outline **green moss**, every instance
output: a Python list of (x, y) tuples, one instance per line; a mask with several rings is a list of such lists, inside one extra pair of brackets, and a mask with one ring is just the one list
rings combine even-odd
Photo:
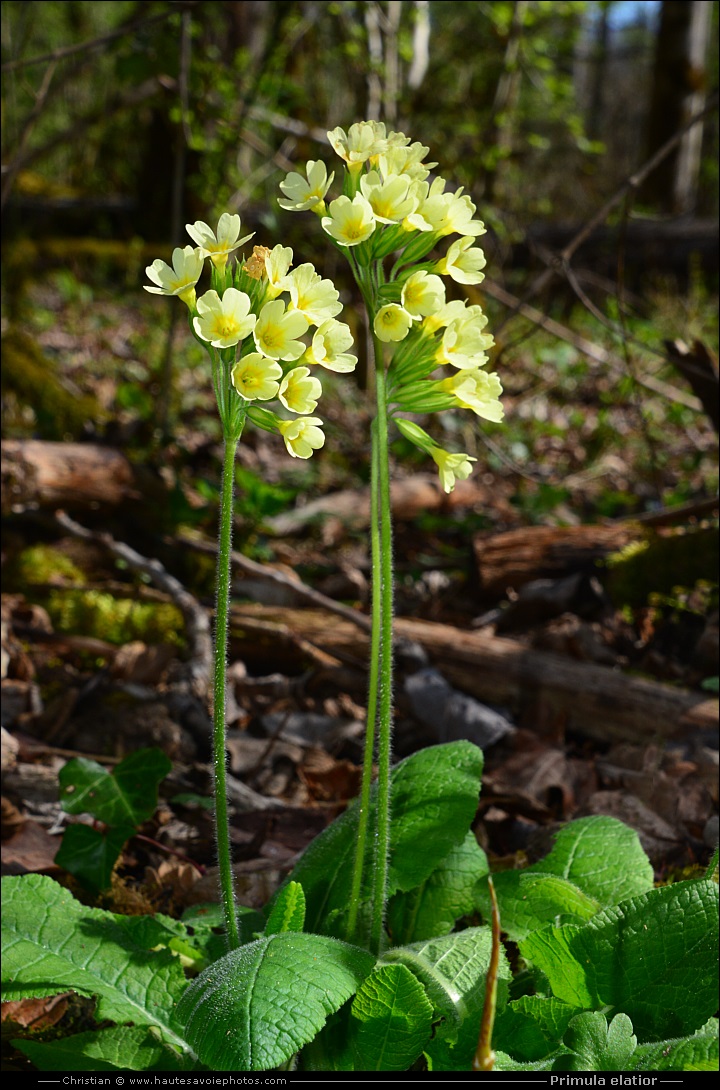
[(99, 421), (104, 415), (95, 399), (85, 396), (78, 396), (67, 389), (58, 378), (56, 365), (45, 356), (33, 339), (23, 331), (11, 328), (2, 339), (3, 371), (3, 386), (5, 394), (11, 392), (20, 404), (31, 408), (35, 416), (37, 433), (40, 438), (55, 440), (80, 437), (87, 420)]
[(61, 632), (91, 636), (118, 645), (134, 640), (141, 640), (147, 643), (165, 643), (182, 645), (184, 641), (184, 623), (181, 611), (170, 603), (139, 602), (134, 599), (121, 599), (104, 592), (93, 590), (58, 589), (51, 592), (44, 603), (56, 629)]
[(604, 563), (607, 570), (606, 587), (615, 604), (637, 607), (646, 605), (653, 595), (670, 596), (677, 587), (694, 587), (699, 583), (716, 584), (718, 567), (718, 525), (684, 528), (669, 535), (649, 534), (608, 557)]
[[(94, 637), (113, 644), (121, 645), (132, 640), (141, 640), (147, 643), (164, 643), (183, 645), (185, 625), (181, 611), (174, 604), (139, 601), (135, 598), (118, 598), (109, 593), (93, 589), (83, 589), (88, 580), (87, 576), (77, 564), (58, 548), (41, 544), (24, 549), (10, 564), (7, 585), (23, 593), (46, 608), (56, 631)], [(56, 584), (53, 588), (40, 594), (36, 587)]]
[(13, 584), (23, 591), (35, 584), (45, 584), (55, 582), (60, 582), (65, 585), (81, 586), (87, 582), (87, 577), (77, 564), (58, 549), (50, 546), (40, 544), (24, 549), (13, 562), (11, 575)]

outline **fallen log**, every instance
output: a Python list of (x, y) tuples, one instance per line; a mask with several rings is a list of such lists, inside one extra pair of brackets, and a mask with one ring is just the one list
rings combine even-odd
[(2, 513), (8, 513), (30, 507), (52, 507), (74, 510), (90, 508), (99, 505), (107, 506), (156, 504), (165, 493), (163, 483), (146, 469), (132, 465), (120, 451), (90, 443), (53, 442), (36, 440), (5, 440), (2, 445), (1, 500)]
[(480, 533), (473, 539), (473, 546), (482, 595), (498, 598), (505, 595), (509, 587), (516, 589), (532, 580), (544, 578), (559, 578), (571, 572), (592, 573), (597, 561), (621, 549), (642, 536), (640, 529), (630, 522), (611, 525), (585, 525), (565, 527), (529, 526), (497, 534)]
[[(653, 680), (627, 675), (608, 667), (574, 660), (554, 653), (531, 649), (517, 641), (426, 621), (398, 618), (395, 623), (395, 637), (419, 643), (429, 654), (434, 665), (453, 686), (483, 702), (511, 708), (520, 725), (546, 732), (566, 731), (603, 741), (642, 742), (677, 739), (697, 729), (718, 729), (718, 701), (698, 692), (676, 688)], [(271, 656), (276, 670), (303, 658), (299, 645), (302, 641), (344, 661), (368, 662), (368, 636), (355, 625), (323, 611), (273, 608), (254, 604), (233, 605), (231, 617), (232, 653), (252, 663)]]

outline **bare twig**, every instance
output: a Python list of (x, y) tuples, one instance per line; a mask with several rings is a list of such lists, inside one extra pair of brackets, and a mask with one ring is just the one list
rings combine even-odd
[[(231, 554), (232, 563), (249, 574), (287, 589), (310, 602), (348, 620), (364, 631), (369, 632), (371, 627), (370, 618), (350, 607), (343, 605), (315, 590), (299, 580), (292, 579), (280, 571), (258, 563), (234, 550)], [(214, 555), (217, 555), (217, 544), (186, 538), (178, 538), (175, 543), (187, 548)]]
[[(523, 304), (543, 290), (556, 275), (562, 275), (569, 262), (579, 247), (625, 198), (628, 192), (638, 189), (653, 170), (672, 152), (690, 129), (718, 107), (718, 95), (716, 91), (709, 99), (704, 108), (695, 114), (649, 159), (635, 172), (623, 181), (616, 191), (576, 234), (555, 259), (531, 284), (517, 304)], [(496, 332), (500, 332), (512, 315), (509, 314)]]
[(184, 0), (181, 2), (172, 4), (170, 9), (145, 19), (136, 19), (120, 29), (94, 39), (70, 46), (62, 47), (48, 53), (32, 58), (15, 60), (4, 63), (1, 67), (3, 73), (14, 71), (43, 63), (61, 60), (79, 53), (86, 52), (99, 48), (112, 41), (132, 34), (139, 29), (144, 29), (155, 23), (166, 20), (178, 11), (185, 11), (197, 6), (198, 0)]
[[(518, 314), (549, 333), (570, 344), (589, 359), (597, 363), (603, 364), (614, 370), (625, 372), (625, 365), (623, 360), (603, 347), (590, 341), (521, 300), (493, 281), (484, 279), (481, 290), (511, 310), (512, 314)], [(699, 412), (703, 410), (699, 399), (672, 385), (652, 376), (648, 375), (637, 378), (639, 384), (666, 398)]]
[(127, 545), (116, 541), (110, 534), (91, 531), (77, 523), (63, 511), (56, 511), (55, 518), (58, 525), (75, 536), (84, 540), (97, 542), (134, 570), (147, 575), (158, 588), (166, 592), (183, 614), (190, 651), (190, 684), (195, 695), (203, 697), (207, 695), (212, 667), (213, 655), (209, 617), (208, 613), (174, 576), (170, 575), (158, 560), (145, 558)]
[[(45, 105), (57, 65), (53, 62), (46, 70), (40, 87), (37, 93), (35, 104), (26, 120), (18, 142), (18, 152), (21, 153), (26, 144), (32, 130)], [(4, 207), (8, 196), (12, 188), (16, 174), (21, 164), (19, 153), (5, 172), (0, 200), (0, 208)]]

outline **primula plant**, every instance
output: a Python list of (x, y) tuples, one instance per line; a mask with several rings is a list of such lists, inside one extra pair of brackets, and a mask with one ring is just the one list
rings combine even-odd
[[(341, 195), (327, 201), (334, 177), (320, 161), (284, 179), (280, 204), (287, 210), (310, 211), (350, 264), (367, 310), (374, 353), (376, 412), (372, 428), (372, 623), (366, 745), (361, 796), (311, 844), (262, 914), (234, 903), (225, 779), (225, 678), (233, 469), (237, 445), (246, 421), (281, 435), (291, 457), (309, 458), (325, 441), (316, 409), (322, 368), (343, 372), (356, 366), (336, 290), (306, 263), (293, 268), (287, 247), (259, 248), (231, 269), (228, 257), (241, 246), (239, 217), (222, 216), (216, 234), (201, 222), (187, 228), (197, 246), (174, 250), (172, 267), (158, 260), (148, 270), (154, 293), (179, 296), (189, 309), (192, 332), (207, 349), (225, 440), (221, 510), (214, 706), (215, 797), (222, 905), (189, 910), (182, 918), (124, 916), (84, 906), (59, 884), (40, 875), (4, 879), (4, 999), (74, 992), (95, 998), (97, 1028), (56, 1042), (15, 1042), (41, 1070), (256, 1071), (275, 1069), (310, 1071), (593, 1071), (710, 1070), (717, 1066), (717, 853), (705, 878), (655, 888), (651, 866), (634, 832), (611, 817), (587, 817), (562, 827), (549, 856), (525, 870), (491, 874), (473, 831), (483, 768), (482, 751), (465, 741), (420, 750), (391, 769), (393, 581), (388, 449), (391, 425), (436, 462), (446, 492), (472, 471), (472, 456), (443, 449), (412, 416), (462, 408), (495, 423), (502, 418), (500, 381), (487, 367), (491, 340), (481, 308), (446, 298), (447, 286), (479, 283), (485, 259), (475, 241), (483, 230), (468, 196), (429, 176), (426, 148), (371, 121), (327, 134), (345, 164)], [(211, 260), (211, 288), (198, 298), (196, 288), (206, 258)], [(104, 783), (114, 818), (118, 785)], [(500, 924), (513, 949), (512, 963), (500, 945)], [(121, 794), (138, 795), (122, 776)], [(103, 773), (83, 767), (81, 781)]]
[[(241, 234), (241, 217), (224, 213), (215, 232), (201, 220), (186, 228), (197, 247), (175, 248), (171, 267), (158, 258), (146, 271), (153, 285), (145, 288), (151, 293), (179, 297), (189, 308), (191, 329), (210, 357), (213, 384), (223, 432), (224, 451), (220, 503), (213, 716), (213, 743), (217, 848), (226, 928), (230, 949), (238, 947), (240, 940), (234, 902), (226, 785), (225, 728), (226, 678), (234, 473), (237, 448), (247, 420), (267, 431), (280, 433), (290, 456), (307, 460), (325, 442), (321, 419), (313, 415), (322, 392), (322, 382), (311, 370), (352, 371), (358, 359), (347, 351), (354, 343), (348, 327), (335, 317), (343, 308), (333, 282), (322, 278), (308, 262), (294, 267), (291, 248), (255, 246), (249, 261), (238, 260), (232, 268), (228, 257), (254, 236)], [(211, 288), (198, 298), (196, 288), (207, 258), (210, 258)], [(267, 407), (267, 402), (280, 402), (282, 415)]]

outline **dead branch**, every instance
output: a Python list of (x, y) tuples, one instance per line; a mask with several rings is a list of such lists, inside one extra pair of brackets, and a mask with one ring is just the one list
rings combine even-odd
[[(258, 563), (236, 551), (231, 551), (231, 559), (233, 564), (245, 572), (259, 579), (270, 582), (289, 590), (294, 594), (353, 623), (364, 631), (370, 631), (371, 625), (370, 618), (358, 611), (335, 601), (304, 583), (298, 578), (294, 580), (278, 569)], [(182, 537), (175, 542), (185, 548), (190, 548), (205, 553), (216, 555), (218, 550), (215, 543), (191, 539)]]
[[(718, 703), (704, 694), (625, 674), (608, 667), (574, 660), (551, 652), (534, 650), (517, 641), (426, 621), (398, 618), (395, 623), (395, 636), (419, 643), (429, 653), (435, 666), (453, 686), (483, 702), (512, 709), (521, 723), (541, 731), (560, 729), (604, 741), (615, 740), (640, 743), (684, 737), (690, 730), (718, 728)], [(231, 627), (233, 644), (242, 650), (243, 641), (250, 653), (257, 648), (257, 622), (272, 625), (278, 634), (283, 628), (338, 657), (367, 660), (368, 637), (347, 621), (316, 610), (275, 609), (257, 605), (237, 605), (232, 608)], [(276, 641), (273, 646), (277, 663), (298, 653), (293, 645)], [(243, 639), (242, 630), (247, 624), (248, 636)]]
[[(521, 300), (493, 281), (485, 279), (482, 284), (481, 292), (485, 292), (502, 304), (552, 335), (570, 344), (590, 360), (605, 365), (615, 374), (625, 374), (626, 368), (621, 358), (603, 347), (590, 341)], [(672, 385), (652, 376), (637, 376), (637, 383), (666, 398), (699, 412), (704, 408), (699, 399)]]

